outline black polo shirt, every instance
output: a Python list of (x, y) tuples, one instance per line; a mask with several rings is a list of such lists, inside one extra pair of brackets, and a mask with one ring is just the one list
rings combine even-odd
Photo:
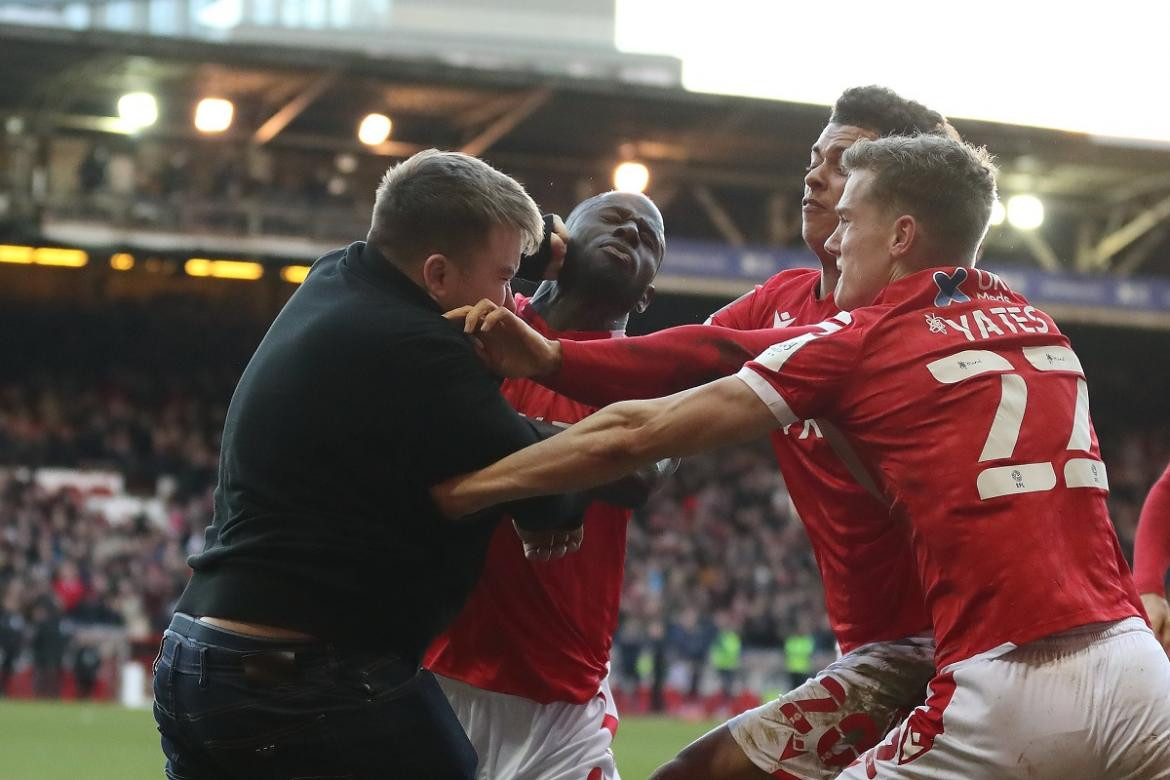
[[(391, 651), (414, 660), (455, 615), (477, 579), (499, 510), (455, 522), (440, 517), (427, 488), (451, 476), (479, 468), (540, 439), (538, 433), (499, 395), (498, 382), (482, 364), (458, 325), (444, 320), (437, 304), (419, 287), (361, 241), (320, 258), (273, 323), (241, 377), (228, 409), (222, 443), (214, 519), (204, 552), (190, 557), (193, 575), (177, 606), (177, 611), (289, 628), (339, 643)], [(520, 523), (535, 527), (569, 523), (584, 503), (564, 496), (521, 501), (507, 507)]]

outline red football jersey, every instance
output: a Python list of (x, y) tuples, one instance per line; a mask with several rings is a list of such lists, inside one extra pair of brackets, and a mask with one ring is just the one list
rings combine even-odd
[[(789, 494), (807, 533), (822, 576), (828, 618), (843, 652), (862, 644), (929, 632), (930, 623), (905, 521), (891, 514), (888, 508), (858, 484), (825, 438), (819, 422), (809, 419), (786, 426), (772, 434), (772, 445)], [(827, 319), (838, 312), (831, 294), (818, 301), (816, 295), (821, 274), (818, 270), (800, 269), (781, 272), (709, 318), (709, 324), (744, 330), (810, 325)]]
[(1134, 580), (1140, 593), (1162, 594), (1166, 592), (1165, 582), (1167, 572), (1170, 568), (1170, 466), (1150, 489), (1142, 508), (1134, 546)]
[[(577, 552), (555, 561), (533, 562), (524, 558), (522, 546), (510, 522), (501, 522), (492, 538), (482, 575), (460, 615), (429, 649), (423, 665), (438, 674), (481, 688), (545, 703), (557, 701), (583, 703), (594, 697), (607, 673), (612, 637), (617, 627), (630, 511), (597, 501), (586, 510), (583, 543)], [(520, 413), (556, 424), (572, 425), (596, 410), (572, 400), (529, 380), (505, 380), (501, 392)], [(622, 333), (552, 332), (523, 296), (517, 296), (518, 314), (548, 337), (579, 340), (609, 338)]]
[(772, 408), (781, 424), (807, 418), (826, 419), (839, 429), (889, 497), (896, 514), (907, 519), (934, 626), (939, 668), (979, 653), (1005, 648), (1084, 624), (1144, 614), (1106, 509), (1107, 479), (1089, 414), (1087, 386), (1078, 358), (1052, 320), (988, 272), (950, 267), (919, 272), (889, 285), (875, 304), (834, 318), (838, 323), (770, 347), (738, 374)]

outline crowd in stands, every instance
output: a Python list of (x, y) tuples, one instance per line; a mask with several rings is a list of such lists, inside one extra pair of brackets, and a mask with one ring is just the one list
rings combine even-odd
[[(37, 693), (51, 697), (60, 691), (63, 668), (70, 670), (80, 695), (93, 690), (92, 671), (110, 651), (100, 640), (113, 631), (149, 649), (169, 618), (172, 606), (187, 578), (186, 556), (200, 548), (211, 513), (220, 430), (234, 380), (259, 334), (231, 332), (224, 337), (200, 336), (202, 348), (181, 348), (171, 357), (140, 347), (137, 367), (105, 365), (99, 356), (54, 361), (35, 349), (17, 361), (21, 369), (0, 374), (0, 693), (23, 668)], [(824, 613), (819, 577), (808, 544), (765, 441), (691, 458), (631, 523), (620, 629), (615, 642), (614, 681), (626, 693), (642, 688), (648, 707), (662, 706), (664, 690), (691, 699), (714, 688), (727, 697), (741, 688), (753, 653), (767, 651), (770, 667), (752, 679), (782, 686), (833, 658), (834, 646)], [(1098, 419), (1112, 490), (1112, 511), (1124, 546), (1130, 550), (1141, 499), (1170, 456), (1170, 425), (1113, 425)], [(122, 493), (143, 500), (140, 508), (110, 510), (109, 491), (56, 486), (37, 479), (38, 470), (53, 467), (92, 470), (118, 475)]]
[(66, 141), (51, 149), (51, 160), (60, 160), (60, 175), (54, 176), (46, 204), (49, 216), (96, 220), (128, 227), (234, 234), (294, 234), (306, 238), (331, 239), (364, 233), (378, 178), (386, 170), (381, 158), (364, 159), (352, 154), (331, 155), (301, 150), (254, 148), (242, 149), (152, 141), (132, 144), (96, 143), (81, 147), (79, 143)]

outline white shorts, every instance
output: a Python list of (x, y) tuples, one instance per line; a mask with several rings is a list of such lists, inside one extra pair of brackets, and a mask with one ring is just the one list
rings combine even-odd
[(453, 679), (435, 675), (478, 755), (477, 780), (620, 780), (612, 750), (612, 742), (618, 726), (617, 711), (606, 679), (596, 697), (583, 704), (559, 703), (543, 704), (517, 696), (484, 690)]
[(920, 706), (882, 741), (840, 776), (848, 780), (1007, 780), (1013, 778), (1041, 780), (1170, 780), (1170, 661), (1143, 621), (1135, 617), (1120, 622), (1081, 627), (1001, 652), (991, 651), (948, 666), (932, 681), (926, 705)]
[(876, 742), (924, 697), (926, 686), (935, 674), (933, 638), (913, 637), (906, 639), (868, 644), (845, 654), (815, 677), (778, 699), (748, 711), (728, 721), (727, 726), (737, 744), (757, 767), (783, 780), (826, 780), (833, 778)]

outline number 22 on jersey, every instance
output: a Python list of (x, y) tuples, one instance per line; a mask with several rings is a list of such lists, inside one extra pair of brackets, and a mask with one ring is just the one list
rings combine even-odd
[[(1051, 371), (1077, 374), (1077, 393), (1065, 450), (1090, 454), (1092, 445), (1087, 385), (1079, 359), (1070, 348), (1059, 346), (1023, 347), (1022, 353), (1030, 368), (1027, 372), (1018, 370), (1001, 354), (987, 350), (964, 350), (930, 362), (926, 367), (939, 383), (953, 384), (991, 373), (999, 373), (1001, 386), (1000, 399), (979, 457), (979, 463), (1013, 458), (1024, 421), (1030, 382), (1034, 385), (1045, 380), (1043, 375)], [(1007, 495), (1053, 490), (1058, 485), (1058, 478), (1053, 460), (988, 467), (978, 473), (976, 485), (980, 499), (985, 500)], [(1066, 487), (1109, 489), (1103, 462), (1091, 457), (1075, 457), (1067, 460), (1063, 468), (1063, 482)], [(1045, 395), (1038, 391), (1036, 402), (1046, 403)]]

